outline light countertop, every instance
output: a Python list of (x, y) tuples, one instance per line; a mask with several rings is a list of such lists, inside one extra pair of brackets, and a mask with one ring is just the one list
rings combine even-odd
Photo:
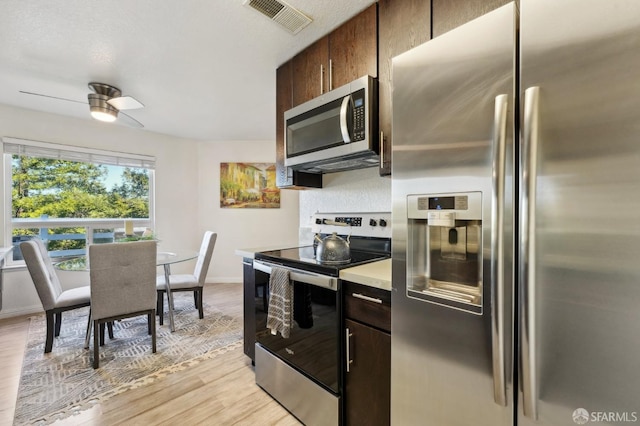
[(378, 288), (391, 291), (391, 271), (392, 259), (386, 259), (384, 260), (370, 263), (340, 270), (339, 279)]
[[(235, 250), (235, 255), (241, 256), (244, 258), (249, 258), (253, 259), (255, 254), (256, 253), (266, 251), (279, 250), (284, 248), (288, 248), (290, 246), (284, 246), (281, 244), (277, 246), (271, 246), (251, 248), (240, 248)], [(291, 247), (296, 247), (298, 246), (292, 243)]]
[(3, 260), (9, 253), (13, 248), (12, 246), (8, 247), (0, 247), (0, 260)]
[[(350, 281), (356, 283), (378, 288), (385, 290), (391, 290), (391, 259), (384, 260), (370, 263), (340, 270), (339, 279)], [(235, 254), (244, 258), (254, 258), (255, 253), (266, 251), (282, 249), (282, 245), (278, 246), (249, 248), (240, 248), (235, 250)]]

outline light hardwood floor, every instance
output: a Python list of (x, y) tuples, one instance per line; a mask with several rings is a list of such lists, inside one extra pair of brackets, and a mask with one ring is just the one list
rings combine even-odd
[[(175, 373), (146, 386), (128, 391), (67, 419), (54, 423), (58, 425), (201, 425), (301, 425), (296, 419), (256, 385), (253, 367), (241, 347), (210, 360), (204, 361), (190, 369)], [(7, 319), (0, 321), (0, 402), (0, 425), (12, 425), (24, 351), (29, 322), (26, 317)], [(242, 284), (208, 284), (204, 290), (204, 301), (231, 315), (242, 316)]]

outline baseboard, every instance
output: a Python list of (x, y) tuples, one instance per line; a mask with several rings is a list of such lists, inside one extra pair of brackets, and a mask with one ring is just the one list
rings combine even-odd
[[(3, 308), (0, 312), (0, 320), (2, 319), (15, 317), (27, 315), (39, 314), (44, 312), (41, 305), (32, 305), (34, 306), (21, 307), (17, 309), (7, 309)], [(223, 283), (242, 284), (243, 281), (242, 278), (234, 277), (215, 277), (217, 278), (207, 279), (206, 285), (210, 285)]]
[(212, 277), (206, 279), (206, 283), (241, 283), (243, 282), (243, 278), (241, 277)]
[(33, 305), (35, 306), (22, 307), (18, 309), (5, 309), (3, 308), (0, 312), (0, 320), (3, 319), (29, 315), (45, 313), (44, 312), (41, 305)]

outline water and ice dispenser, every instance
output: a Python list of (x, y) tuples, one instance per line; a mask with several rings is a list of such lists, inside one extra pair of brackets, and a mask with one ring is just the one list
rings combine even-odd
[(408, 206), (407, 296), (476, 314), (482, 314), (482, 192), (477, 192), (463, 193), (412, 195), (407, 198)]

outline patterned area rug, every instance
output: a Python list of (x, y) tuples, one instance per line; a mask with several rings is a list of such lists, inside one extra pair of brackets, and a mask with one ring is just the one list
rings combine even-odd
[(89, 350), (83, 349), (88, 312), (88, 308), (63, 313), (63, 320), (60, 336), (55, 339), (52, 352), (44, 355), (46, 324), (44, 315), (32, 316), (22, 370), (14, 419), (14, 425), (32, 424), (43, 425), (68, 417), (125, 391), (145, 385), (174, 372), (185, 369), (195, 364), (242, 346), (242, 319), (229, 316), (204, 303), (204, 319), (199, 320), (197, 311), (193, 306), (193, 297), (191, 293), (176, 293), (175, 298), (175, 333), (169, 331), (167, 317), (163, 326), (157, 325), (157, 353), (151, 353), (151, 339), (147, 332), (146, 316), (122, 320), (114, 323), (114, 340), (105, 337), (105, 345), (100, 348), (100, 369), (92, 369), (92, 341)]

